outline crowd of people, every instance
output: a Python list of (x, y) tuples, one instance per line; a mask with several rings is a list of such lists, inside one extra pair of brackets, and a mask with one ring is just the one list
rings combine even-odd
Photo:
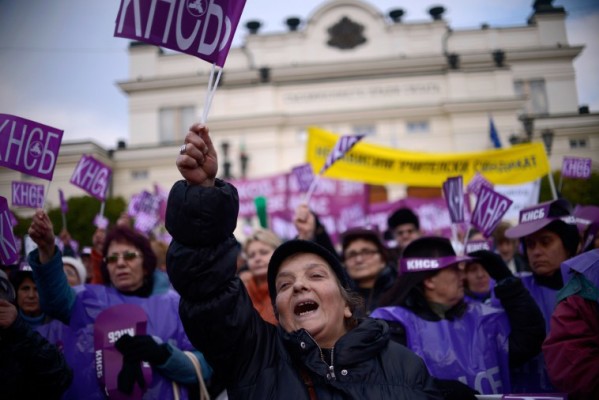
[(234, 236), (240, 204), (235, 187), (217, 177), (218, 157), (207, 127), (196, 123), (187, 134), (176, 164), (183, 179), (173, 185), (167, 204), (166, 227), (172, 238), (170, 245), (149, 238), (136, 230), (126, 214), (110, 229), (96, 229), (90, 245), (79, 250), (66, 229), (56, 237), (53, 225), (44, 210), (36, 210), (28, 234), (36, 247), (16, 266), (4, 266), (0, 278), (0, 386), (9, 397), (82, 399), (127, 398), (161, 399), (190, 398), (321, 399), (332, 398), (431, 399), (474, 399), (479, 394), (567, 392), (571, 399), (599, 398), (599, 218), (581, 221), (565, 198), (538, 204), (522, 211), (526, 217), (514, 225), (502, 221), (488, 239), (473, 229), (463, 246), (457, 249), (451, 238), (423, 234), (416, 213), (404, 207), (389, 214), (386, 233), (369, 226), (353, 227), (341, 233), (337, 247), (309, 204), (299, 204), (293, 220), (298, 237), (284, 240), (265, 227), (253, 230), (241, 244)]

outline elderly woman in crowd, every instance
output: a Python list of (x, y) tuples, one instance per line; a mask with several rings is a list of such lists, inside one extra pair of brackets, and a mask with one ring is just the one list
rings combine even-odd
[[(74, 369), (73, 383), (66, 394), (67, 398), (94, 399), (105, 399), (105, 388), (96, 375), (96, 355), (98, 350), (94, 334), (94, 325), (99, 313), (112, 307), (125, 304), (138, 306), (147, 317), (147, 334), (121, 336), (114, 345), (123, 355), (122, 367), (118, 373), (118, 391), (128, 394), (141, 389), (146, 390), (144, 399), (166, 399), (174, 397), (171, 380), (181, 384), (197, 385), (198, 379), (193, 363), (181, 350), (189, 350), (201, 362), (203, 375), (208, 378), (210, 369), (200, 352), (194, 351), (177, 316), (179, 297), (176, 293), (155, 281), (153, 272), (156, 267), (156, 259), (147, 238), (128, 227), (117, 227), (107, 234), (103, 246), (104, 259), (101, 270), (105, 284), (70, 287), (67, 282), (60, 250), (55, 246), (52, 224), (44, 210), (36, 210), (28, 233), (39, 247), (28, 255), (40, 297), (41, 308), (50, 316), (59, 320), (46, 327), (42, 334), (56, 342), (63, 342), (66, 360)], [(142, 361), (149, 362), (153, 372), (152, 382), (145, 382), (141, 369)], [(111, 375), (105, 371), (102, 379)]]
[(239, 205), (236, 188), (217, 178), (217, 155), (207, 129), (204, 125), (193, 125), (177, 160), (177, 166), (185, 180), (177, 182), (172, 189), (168, 201), (166, 226), (173, 238), (167, 259), (168, 272), (174, 287), (181, 295), (180, 315), (192, 343), (203, 352), (217, 374), (226, 371), (226, 382), (229, 399), (311, 399), (342, 398), (411, 399), (438, 398), (438, 393), (421, 359), (403, 347), (390, 341), (388, 327), (384, 322), (368, 319), (360, 322), (354, 316), (355, 298), (348, 289), (349, 281), (337, 257), (322, 247), (310, 241), (294, 240), (285, 243), (276, 249), (270, 260), (267, 275), (269, 289), (279, 326), (274, 326), (264, 321), (254, 308), (243, 284), (236, 274), (236, 241), (232, 233), (236, 224)]
[(260, 314), (264, 320), (273, 324), (277, 324), (277, 320), (274, 313), (270, 296), (268, 289), (267, 274), (268, 264), (275, 250), (281, 243), (281, 239), (277, 237), (275, 233), (267, 229), (258, 229), (251, 234), (246, 240), (243, 249), (244, 256), (247, 263), (248, 270), (240, 273), (240, 277), (245, 285), (254, 307)]
[(411, 242), (405, 249), (400, 264), (403, 273), (381, 303), (388, 305), (374, 311), (370, 316), (388, 321), (394, 333), (394, 339), (410, 348), (424, 359), (432, 375), (439, 379), (464, 381), (472, 388), (483, 394), (511, 393), (510, 378), (510, 368), (522, 364), (540, 352), (544, 334), (544, 323), (540, 311), (520, 280), (514, 277), (499, 255), (483, 250), (470, 253), (496, 282), (494, 291), (503, 308), (489, 306), (480, 302), (464, 301), (463, 273), (460, 263), (473, 260), (467, 256), (457, 256), (449, 240), (441, 237), (424, 237)]

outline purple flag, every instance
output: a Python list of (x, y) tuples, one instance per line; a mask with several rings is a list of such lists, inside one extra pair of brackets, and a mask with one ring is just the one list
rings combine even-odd
[(487, 180), (484, 176), (477, 172), (470, 181), (467, 186), (467, 192), (472, 193), (478, 196), (482, 187), (486, 187), (493, 190), (493, 184)]
[(118, 390), (117, 383), (118, 375), (123, 365), (123, 355), (115, 348), (115, 342), (121, 337), (125, 335), (133, 336), (146, 334), (147, 316), (145, 312), (140, 306), (132, 304), (119, 304), (104, 310), (97, 316), (94, 325), (94, 335), (95, 367), (98, 379), (109, 395), (110, 399), (141, 399), (145, 390), (150, 386), (152, 379), (152, 372), (149, 363), (141, 362), (143, 376), (145, 383), (144, 390), (138, 385), (134, 386), (132, 395), (128, 395)]
[(0, 166), (5, 166), (29, 175), (52, 181), (52, 178), (58, 155), (63, 134), (61, 130), (26, 119), (6, 114), (0, 114)]
[(137, 214), (134, 224), (134, 228), (140, 232), (146, 234), (150, 232), (157, 225), (159, 221), (158, 214), (150, 214), (145, 212), (141, 212)]
[(577, 179), (588, 179), (591, 175), (592, 158), (564, 157), (563, 161), (562, 170), (562, 177)]
[(321, 169), (320, 176), (338, 160), (344, 157), (346, 153), (350, 151), (353, 146), (362, 139), (366, 135), (344, 135), (339, 138), (331, 152), (329, 154), (325, 163)]
[(481, 232), (486, 238), (490, 237), (493, 231), (504, 215), (512, 204), (512, 200), (489, 188), (482, 186), (478, 197), (476, 206), (471, 219), (471, 224)]
[(59, 198), (61, 211), (64, 215), (65, 214), (68, 212), (68, 204), (66, 200), (65, 199), (62, 189), (59, 189)]
[(12, 184), (12, 205), (33, 208), (39, 208), (43, 207), (44, 199), (44, 185), (25, 182), (13, 181)]
[(461, 175), (457, 177), (450, 177), (443, 184), (443, 192), (448, 208), (451, 221), (454, 223), (464, 222), (465, 219), (464, 206), (463, 179)]
[(311, 164), (308, 163), (292, 168), (292, 174), (295, 178), (298, 184), (299, 191), (304, 192), (308, 191), (313, 180), (314, 176), (312, 169)]
[(158, 1), (122, 0), (116, 21), (114, 36), (127, 38), (186, 53), (223, 67), (245, 4), (245, 0), (186, 0)]
[(0, 259), (4, 265), (8, 265), (15, 264), (19, 258), (19, 249), (13, 231), (12, 223), (9, 209), (7, 199), (0, 196)]
[(97, 199), (101, 201), (105, 200), (112, 171), (109, 167), (93, 158), (92, 156), (83, 155), (77, 165), (69, 182), (81, 188)]
[(95, 217), (93, 222), (96, 227), (100, 229), (105, 229), (107, 228), (109, 223), (108, 219), (104, 216), (100, 214), (97, 214)]

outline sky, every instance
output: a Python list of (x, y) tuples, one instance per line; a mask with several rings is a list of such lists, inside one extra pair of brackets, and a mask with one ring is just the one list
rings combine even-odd
[[(128, 120), (127, 99), (116, 83), (128, 79), (128, 40), (114, 37), (114, 24), (121, 0), (0, 0), (0, 113), (16, 115), (64, 130), (63, 142), (70, 141), (91, 140), (107, 148), (115, 148), (118, 140), (128, 140)], [(409, 0), (367, 0), (385, 16), (390, 9), (404, 8), (404, 22), (430, 20), (427, 10), (433, 5), (443, 5), (447, 10), (444, 17), (453, 29), (475, 28), (486, 22), (492, 27), (524, 26), (532, 11), (533, 0), (439, 0), (431, 3)], [(599, 112), (599, 0), (555, 0), (554, 6), (564, 6), (568, 14), (566, 24), (570, 44), (585, 45), (585, 49), (575, 62), (579, 103), (590, 106), (591, 112)], [(260, 32), (282, 32), (286, 30), (285, 19), (294, 15), (306, 21), (325, 0), (247, 0), (233, 44), (241, 45), (247, 33), (245, 23), (250, 20), (260, 20), (263, 24)]]

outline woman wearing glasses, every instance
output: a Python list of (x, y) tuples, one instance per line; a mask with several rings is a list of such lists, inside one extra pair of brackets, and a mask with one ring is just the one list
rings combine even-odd
[[(104, 285), (85, 284), (72, 289), (67, 283), (60, 251), (54, 244), (54, 235), (51, 221), (43, 210), (36, 210), (28, 233), (39, 247), (28, 255), (38, 288), (42, 310), (63, 323), (51, 323), (42, 333), (55, 342), (62, 342), (66, 359), (74, 371), (74, 380), (65, 398), (106, 399), (105, 390), (113, 390), (128, 394), (138, 391), (145, 392), (144, 398), (159, 399), (174, 398), (171, 380), (186, 385), (197, 385), (198, 380), (193, 363), (182, 351), (190, 351), (199, 360), (204, 378), (208, 378), (211, 372), (201, 353), (194, 350), (187, 337), (178, 316), (179, 295), (155, 278), (156, 259), (148, 239), (129, 227), (119, 226), (107, 234), (103, 249), (104, 258), (101, 268)], [(123, 355), (123, 359), (112, 373), (118, 373), (117, 386), (110, 389), (107, 378), (112, 371), (107, 370), (97, 374), (98, 337), (93, 336), (100, 331), (98, 326), (94, 326), (98, 316), (102, 311), (121, 304), (138, 305), (147, 317), (146, 334), (133, 335), (110, 332), (114, 337), (121, 336), (113, 345)], [(152, 381), (147, 383), (142, 370), (142, 362), (148, 362), (152, 368)], [(103, 368), (110, 368), (107, 361)], [(106, 380), (100, 384), (100, 376)], [(126, 314), (117, 317), (127, 318)]]
[(366, 315), (370, 314), (378, 305), (380, 296), (394, 285), (397, 275), (397, 270), (389, 261), (388, 251), (377, 231), (364, 228), (352, 228), (342, 234), (342, 256), (347, 273), (354, 283), (356, 292), (363, 298)]

